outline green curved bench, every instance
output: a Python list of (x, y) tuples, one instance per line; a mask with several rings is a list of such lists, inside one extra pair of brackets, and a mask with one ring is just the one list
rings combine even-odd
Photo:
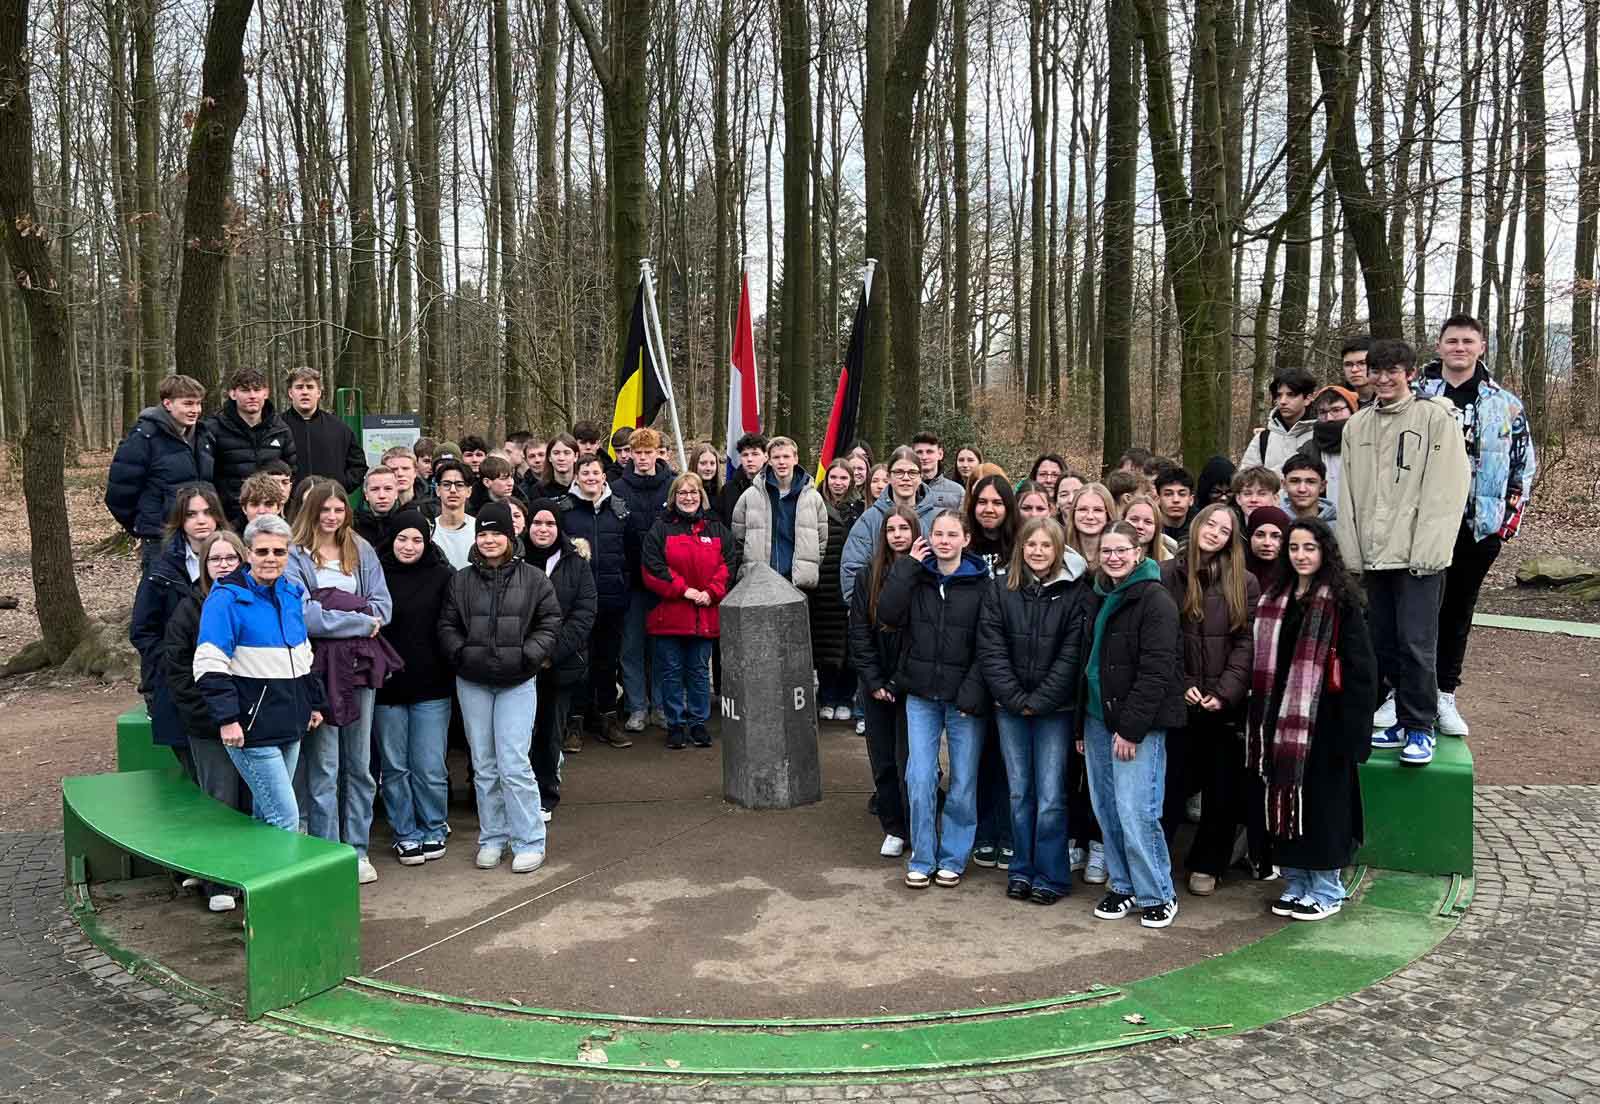
[(157, 769), (64, 778), (62, 783), (65, 856), (70, 905), (88, 907), (88, 884), (131, 878), (141, 861), (243, 890), (247, 1015), (253, 1019), (339, 985), (346, 977), (358, 974), (360, 910), (355, 852), (349, 846), (289, 832), (259, 822), (210, 798), (182, 775)]

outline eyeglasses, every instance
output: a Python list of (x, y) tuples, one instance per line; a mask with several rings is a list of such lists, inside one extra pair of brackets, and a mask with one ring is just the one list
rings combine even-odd
[(211, 555), (207, 557), (206, 562), (209, 565), (223, 566), (228, 565), (235, 565), (240, 562), (240, 558), (236, 555), (231, 553), (223, 556)]
[(443, 481), (438, 484), (439, 490), (449, 490), (454, 491), (466, 489), (467, 485), (465, 482), (457, 481)]
[(1135, 550), (1131, 548), (1127, 548), (1111, 547), (1113, 548), (1102, 547), (1100, 550), (1100, 555), (1102, 559), (1119, 559), (1131, 556), (1135, 554)]
[(920, 477), (921, 473), (919, 468), (901, 468), (899, 469), (891, 469), (890, 476), (898, 478), (909, 478)]

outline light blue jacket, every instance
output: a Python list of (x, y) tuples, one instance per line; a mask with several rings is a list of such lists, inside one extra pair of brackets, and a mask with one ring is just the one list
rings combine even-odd
[[(304, 591), (303, 607), (306, 630), (312, 638), (349, 638), (369, 636), (372, 632), (373, 617), (358, 612), (326, 609), (312, 596), (319, 587), (315, 564), (310, 554), (298, 545), (292, 545), (285, 575)], [(366, 599), (376, 613), (379, 625), (387, 624), (392, 616), (392, 600), (378, 556), (370, 544), (358, 535), (354, 535), (359, 554), (357, 577), (358, 594)]]
[[(1526, 506), (1537, 469), (1537, 460), (1523, 403), (1515, 394), (1497, 384), (1481, 361), (1478, 366), (1478, 398), (1471, 408), (1455, 411), (1461, 424), (1471, 471), (1471, 488), (1465, 515), (1471, 520), (1475, 539), (1481, 540), (1499, 531), (1506, 517), (1508, 496), (1519, 494)], [(1424, 367), (1414, 388), (1420, 396), (1445, 397), (1445, 388), (1440, 361), (1435, 360)]]

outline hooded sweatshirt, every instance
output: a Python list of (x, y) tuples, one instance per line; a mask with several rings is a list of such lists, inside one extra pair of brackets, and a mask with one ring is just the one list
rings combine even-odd
[(1311, 438), (1316, 421), (1315, 417), (1309, 414), (1300, 418), (1293, 426), (1285, 426), (1276, 410), (1268, 416), (1266, 428), (1253, 435), (1241, 458), (1240, 467), (1260, 465), (1279, 472), (1284, 463), (1298, 452)]

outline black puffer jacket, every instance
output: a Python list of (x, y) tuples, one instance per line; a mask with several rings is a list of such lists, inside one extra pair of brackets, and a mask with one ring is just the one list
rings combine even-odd
[(744, 471), (742, 467), (738, 467), (731, 478), (726, 480), (713, 505), (715, 511), (725, 526), (731, 527), (734, 509), (739, 499), (752, 484), (752, 480)]
[(197, 586), (183, 599), (166, 624), (160, 674), (178, 721), (188, 739), (220, 740), (220, 732), (212, 717), (193, 674), (194, 655), (197, 648), (202, 605)]
[(562, 618), (555, 645), (549, 659), (557, 684), (564, 689), (576, 687), (587, 682), (588, 660), (588, 641), (594, 626), (597, 610), (597, 590), (590, 564), (591, 551), (586, 541), (580, 539), (575, 541), (563, 534), (557, 539), (560, 552), (553, 566), (549, 566), (549, 558), (529, 544), (525, 554), (530, 563), (548, 570), (548, 577), (555, 591)]
[(895, 677), (899, 665), (902, 636), (897, 630), (872, 623), (870, 612), (870, 572), (863, 572), (858, 586), (853, 591), (849, 615), (849, 657), (868, 695), (882, 689), (896, 690)]
[(1237, 631), (1231, 628), (1227, 600), (1220, 585), (1206, 586), (1202, 592), (1202, 619), (1197, 622), (1183, 614), (1189, 575), (1186, 548), (1175, 558), (1161, 564), (1162, 581), (1179, 609), (1182, 634), (1183, 683), (1185, 690), (1192, 687), (1207, 695), (1214, 695), (1224, 702), (1229, 713), (1242, 710), (1251, 688), (1253, 660), (1253, 627), (1261, 590), (1254, 576), (1245, 571), (1245, 622)]
[(846, 528), (837, 509), (824, 501), (828, 522), (828, 538), (822, 551), (818, 585), (807, 594), (811, 633), (813, 662), (816, 667), (843, 668), (847, 662), (848, 644), (848, 609), (844, 602), (839, 580), (839, 566)]
[(1014, 590), (1001, 579), (993, 583), (980, 615), (978, 639), (979, 660), (986, 685), (998, 706), (1013, 714), (1053, 714), (1073, 708), (1087, 646), (1087, 615), (1090, 585), (1081, 579), (1071, 579), (1063, 569), (1047, 582), (1031, 581)]
[(980, 559), (965, 553), (955, 574), (941, 578), (931, 554), (925, 564), (903, 556), (891, 568), (879, 598), (878, 609), (880, 623), (901, 630), (902, 644), (895, 682), (903, 691), (932, 700), (951, 703), (962, 713), (979, 714), (986, 710), (987, 696), (977, 659), (977, 630), (981, 607), (992, 581)]
[[(1130, 584), (1105, 625), (1098, 660), (1105, 727), (1133, 743), (1140, 742), (1151, 730), (1180, 728), (1188, 722), (1180, 655), (1180, 632), (1177, 606), (1161, 583), (1158, 570)], [(1091, 638), (1103, 597), (1093, 590), (1088, 612)]]
[[(658, 463), (653, 474), (648, 476), (639, 474), (631, 465), (624, 469), (623, 473), (609, 484), (614, 495), (622, 499), (628, 510), (628, 528), (630, 553), (634, 563), (640, 562), (644, 537), (666, 510), (668, 488), (675, 474), (664, 464)], [(633, 589), (642, 589), (642, 581), (636, 581)]]
[(377, 692), (378, 704), (405, 705), (451, 697), (454, 681), (441, 644), (439, 629), (445, 594), (456, 574), (444, 557), (442, 550), (429, 539), (419, 560), (408, 565), (395, 558), (392, 538), (382, 549), (379, 556), (392, 603), (392, 615), (380, 633), (404, 660), (403, 676), (389, 679)]
[(118, 447), (109, 469), (105, 500), (109, 511), (123, 528), (138, 538), (160, 538), (180, 487), (191, 482), (212, 482), (214, 471), (213, 459), (198, 426), (186, 437), (171, 414), (161, 405), (144, 409), (128, 435)]
[(630, 559), (628, 535), (628, 509), (625, 503), (608, 489), (598, 503), (593, 503), (573, 492), (557, 500), (562, 513), (561, 527), (570, 538), (585, 540), (589, 546), (589, 565), (594, 576), (599, 612), (614, 613), (627, 609), (631, 582), (638, 574), (638, 561)]
[(499, 566), (488, 565), (474, 549), (470, 565), (457, 572), (446, 589), (438, 630), (446, 660), (458, 676), (472, 682), (493, 686), (513, 686), (535, 677), (555, 647), (562, 614), (553, 586), (543, 572), (522, 560), (512, 559)]
[(294, 467), (297, 455), (294, 440), (287, 425), (269, 400), (264, 405), (260, 422), (254, 426), (247, 425), (239, 415), (235, 401), (230, 398), (220, 411), (202, 421), (202, 448), (208, 445), (214, 462), (216, 487), (225, 512), (236, 530), (243, 531), (243, 515), (239, 503), (239, 496), (244, 480), (271, 461), (280, 460)]

